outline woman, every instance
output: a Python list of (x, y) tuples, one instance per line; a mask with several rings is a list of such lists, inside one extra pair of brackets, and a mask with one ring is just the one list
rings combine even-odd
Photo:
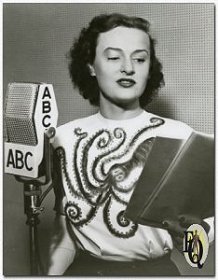
[[(153, 96), (164, 83), (161, 64), (155, 56), (154, 41), (149, 32), (149, 23), (143, 19), (117, 14), (99, 16), (93, 19), (88, 27), (83, 29), (78, 39), (74, 44), (69, 53), (70, 62), (69, 67), (71, 77), (73, 82), (79, 89), (84, 98), (89, 100), (91, 104), (99, 106), (99, 112), (89, 117), (70, 122), (57, 129), (57, 135), (54, 145), (55, 150), (54, 173), (56, 201), (55, 209), (57, 213), (56, 222), (50, 253), (49, 275), (86, 275), (93, 276), (102, 275), (106, 276), (155, 275), (179, 275), (178, 269), (170, 259), (170, 253), (173, 247), (172, 237), (167, 230), (138, 225), (125, 218), (124, 212), (127, 206), (152, 144), (152, 139), (158, 135), (167, 137), (187, 139), (193, 130), (186, 124), (154, 115), (145, 111), (143, 107), (151, 101)], [(176, 232), (181, 232), (183, 228), (179, 228)]]

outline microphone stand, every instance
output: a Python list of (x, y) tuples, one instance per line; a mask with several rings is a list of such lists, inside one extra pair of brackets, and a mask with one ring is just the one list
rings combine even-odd
[[(51, 127), (44, 134), (44, 155), (45, 171), (45, 175), (43, 178), (30, 180), (26, 177), (15, 176), (18, 181), (24, 183), (24, 213), (26, 214), (27, 218), (26, 224), (29, 226), (29, 238), (30, 260), (30, 271), (32, 276), (42, 275), (44, 273), (40, 259), (39, 249), (38, 242), (38, 238), (37, 225), (40, 223), (39, 218), (39, 214), (41, 214), (44, 209), (41, 205), (43, 200), (52, 188), (51, 163), (52, 156), (51, 151), (51, 142), (55, 134), (55, 128)], [(42, 186), (47, 184), (47, 189), (42, 193)]]

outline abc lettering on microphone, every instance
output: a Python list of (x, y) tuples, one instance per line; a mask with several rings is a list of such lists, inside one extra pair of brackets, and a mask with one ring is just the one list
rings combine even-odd
[(7, 90), (4, 121), (5, 119), (6, 136), (7, 140), (4, 144), (4, 162), (5, 172), (10, 174), (35, 178), (39, 177), (39, 166), (43, 159), (44, 147), (44, 132), (51, 127), (57, 128), (58, 112), (53, 87), (51, 84), (41, 83), (10, 83)]

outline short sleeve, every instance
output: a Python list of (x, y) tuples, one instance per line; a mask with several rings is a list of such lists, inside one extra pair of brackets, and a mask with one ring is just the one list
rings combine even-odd
[(66, 199), (67, 201), (65, 194), (62, 181), (61, 168), (60, 160), (57, 154), (57, 149), (53, 149), (53, 163), (52, 174), (53, 186), (55, 197), (55, 201), (54, 210), (55, 210), (57, 214), (64, 215), (65, 215), (65, 213), (64, 209), (66, 204)]

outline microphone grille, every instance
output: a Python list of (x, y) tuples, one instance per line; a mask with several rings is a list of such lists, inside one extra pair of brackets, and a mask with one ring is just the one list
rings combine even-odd
[(18, 143), (22, 144), (31, 145), (37, 145), (37, 136), (33, 116), (36, 103), (39, 85), (32, 83), (9, 83), (8, 87), (5, 110), (5, 119), (7, 139), (10, 142)]

